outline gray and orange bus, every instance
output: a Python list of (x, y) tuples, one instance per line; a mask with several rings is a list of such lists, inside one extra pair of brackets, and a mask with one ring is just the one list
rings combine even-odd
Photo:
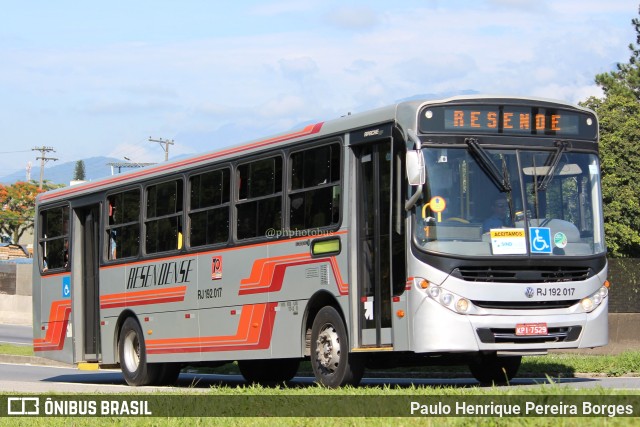
[(284, 382), (296, 375), (300, 361), (309, 360), (318, 383), (331, 387), (359, 383), (365, 368), (450, 362), (468, 364), (475, 378), (484, 383), (508, 382), (517, 372), (522, 357), (555, 349), (590, 348), (607, 344), (608, 288), (598, 153), (598, 121), (592, 111), (562, 102), (538, 99), (470, 96), (402, 103), (307, 126), (301, 130), (44, 193), (37, 198), (33, 273), (34, 349), (37, 355), (74, 364), (120, 365), (126, 382), (133, 386), (174, 383), (184, 365), (218, 365), (235, 361), (246, 380), (254, 382)]

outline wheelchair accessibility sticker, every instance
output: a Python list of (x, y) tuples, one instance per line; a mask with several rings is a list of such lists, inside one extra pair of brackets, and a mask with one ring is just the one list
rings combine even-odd
[(530, 243), (531, 253), (552, 253), (551, 238), (551, 233), (550, 228), (538, 227), (531, 227), (529, 236), (530, 238)]
[(62, 279), (62, 298), (70, 298), (71, 296), (70, 280), (70, 276), (63, 276)]

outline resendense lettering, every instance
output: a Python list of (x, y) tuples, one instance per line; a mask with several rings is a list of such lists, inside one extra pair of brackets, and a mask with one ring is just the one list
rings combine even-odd
[(193, 269), (192, 263), (194, 259), (186, 259), (188, 260), (164, 262), (161, 264), (153, 264), (130, 268), (128, 278), (127, 289), (146, 288), (151, 287), (186, 283), (190, 282), (190, 274)]

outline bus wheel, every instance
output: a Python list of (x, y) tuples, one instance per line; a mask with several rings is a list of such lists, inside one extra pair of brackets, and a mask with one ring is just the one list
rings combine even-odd
[(155, 384), (158, 380), (161, 372), (161, 365), (157, 364), (148, 364), (146, 358), (146, 348), (142, 331), (137, 321), (134, 318), (130, 317), (126, 319), (121, 328), (119, 343), (119, 353), (121, 369), (126, 382), (132, 386), (142, 386)]
[(298, 370), (300, 361), (299, 359), (269, 359), (265, 360), (242, 360), (238, 361), (238, 365), (240, 372), (247, 382), (265, 385), (273, 385), (285, 382), (290, 380), (294, 377)]
[(333, 388), (345, 385), (358, 385), (364, 372), (364, 365), (358, 356), (349, 352), (349, 344), (345, 326), (343, 321), (336, 309), (330, 306), (325, 306), (317, 314), (312, 325), (311, 340), (311, 363), (316, 379), (321, 385)]
[(481, 354), (473, 358), (469, 363), (470, 370), (475, 379), (484, 385), (493, 385), (491, 384), (501, 385), (508, 384), (516, 375), (521, 363), (522, 356), (516, 356), (498, 357), (496, 353)]
[(156, 380), (155, 385), (167, 386), (175, 384), (179, 376), (182, 366), (178, 363), (161, 363), (159, 372)]

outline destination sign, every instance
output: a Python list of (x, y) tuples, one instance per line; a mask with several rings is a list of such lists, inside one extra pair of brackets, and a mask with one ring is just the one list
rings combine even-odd
[(445, 132), (483, 134), (507, 134), (524, 136), (528, 135), (549, 136), (560, 136), (590, 139), (595, 139), (597, 135), (597, 125), (594, 115), (582, 112), (533, 106), (464, 105), (460, 106), (440, 106), (426, 107), (420, 112), (419, 121), (421, 133)]

